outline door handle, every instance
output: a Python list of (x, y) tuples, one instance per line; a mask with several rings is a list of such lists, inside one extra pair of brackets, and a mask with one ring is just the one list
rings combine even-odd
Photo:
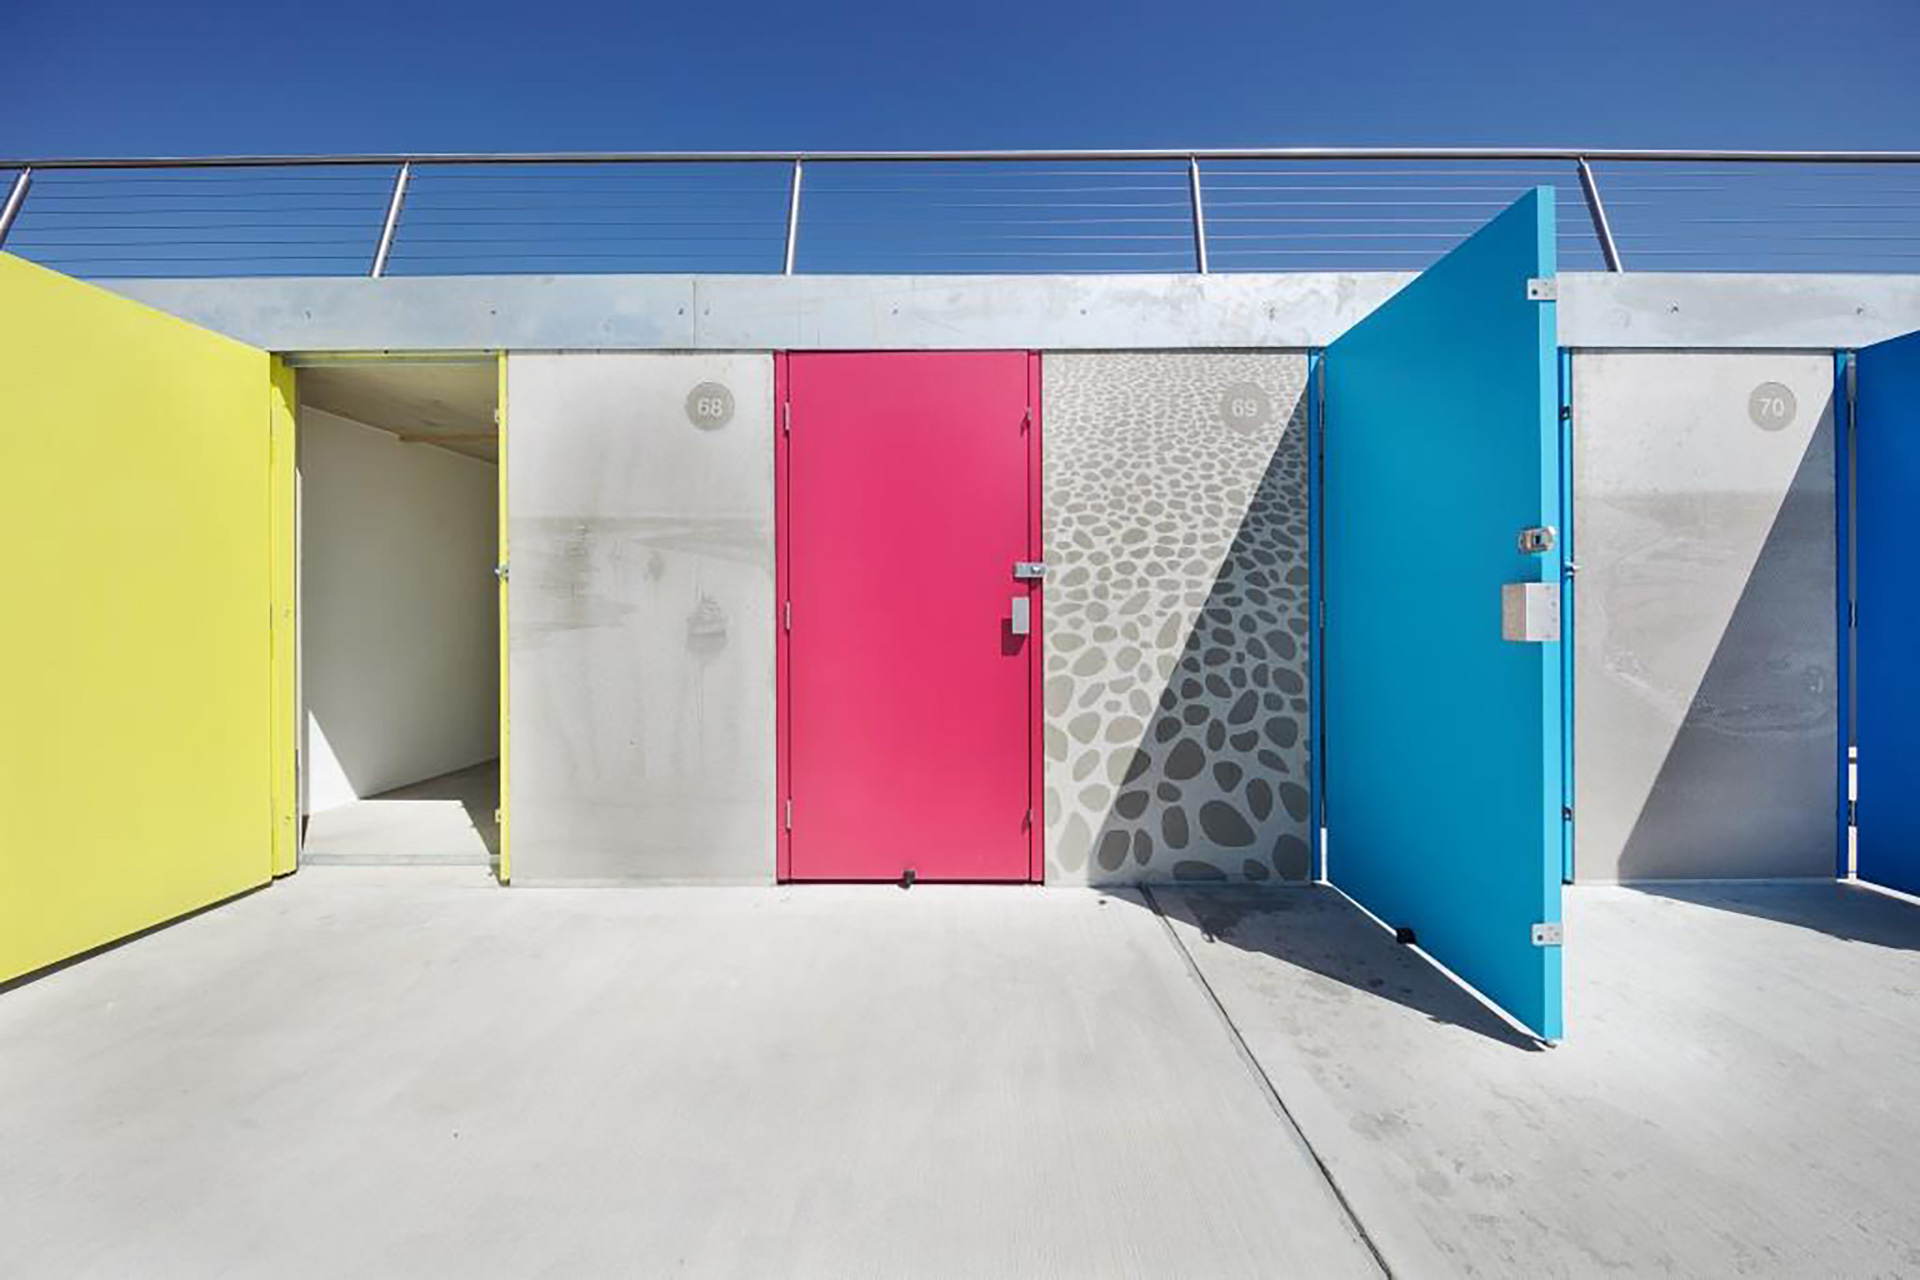
[(1010, 631), (1014, 636), (1023, 636), (1031, 634), (1031, 599), (1025, 596), (1016, 596), (1011, 599)]

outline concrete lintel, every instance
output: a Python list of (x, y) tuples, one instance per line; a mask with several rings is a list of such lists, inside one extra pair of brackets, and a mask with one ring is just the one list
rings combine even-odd
[[(1296, 349), (1328, 344), (1411, 278), (1406, 273), (1311, 273), (1063, 276), (890, 276), (634, 275), (187, 279), (105, 281), (107, 288), (246, 341), (278, 351), (937, 349)], [(1562, 345), (1593, 348), (1825, 348), (1858, 346), (1920, 328), (1920, 275), (1627, 273), (1566, 273), (1562, 278), (1559, 319)]]

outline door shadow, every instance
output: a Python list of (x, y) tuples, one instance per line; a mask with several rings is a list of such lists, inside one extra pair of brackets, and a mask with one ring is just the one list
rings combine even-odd
[(1641, 882), (1625, 887), (1654, 896), (1796, 926), (1846, 941), (1863, 943), (1892, 949), (1920, 951), (1920, 904), (1882, 893), (1857, 882), (1832, 881), (1796, 883), (1673, 883)]
[(1207, 948), (1226, 946), (1261, 959), (1260, 970), (1275, 981), (1324, 979), (1412, 1010), (1430, 1021), (1458, 1027), (1519, 1050), (1542, 1051), (1544, 1044), (1491, 1011), (1473, 995), (1410, 948), (1403, 946), (1337, 891), (1327, 885), (1201, 886), (1140, 886), (1145, 907), (1198, 931), (1201, 949), (1192, 957), (1213, 985), (1222, 975), (1207, 972)]

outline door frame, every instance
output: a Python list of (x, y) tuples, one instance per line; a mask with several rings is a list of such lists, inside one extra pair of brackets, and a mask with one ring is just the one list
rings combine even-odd
[(1853, 538), (1856, 507), (1854, 456), (1857, 387), (1854, 350), (1835, 350), (1834, 420), (1836, 611), (1836, 681), (1837, 711), (1835, 880), (1845, 881), (1855, 877), (1853, 839), (1855, 816), (1852, 791), (1854, 679), (1852, 656), (1856, 637), (1856, 585)]
[[(824, 349), (774, 352), (775, 492), (776, 780), (776, 881), (792, 883), (790, 810), (792, 749), (790, 632), (785, 624), (790, 590), (790, 356), (824, 354), (889, 355), (887, 350), (840, 351)], [(1028, 715), (1029, 803), (1027, 884), (1044, 883), (1044, 718), (1043, 689), (1045, 623), (1043, 579), (1028, 586), (1032, 609), (1032, 632), (1028, 646)], [(1043, 411), (1040, 352), (1024, 351), (1029, 418), (1027, 430), (1027, 540), (1031, 559), (1044, 561)]]

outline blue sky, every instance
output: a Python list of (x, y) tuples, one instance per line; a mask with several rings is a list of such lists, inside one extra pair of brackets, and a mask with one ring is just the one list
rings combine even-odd
[[(782, 150), (1424, 145), (1773, 149), (1920, 149), (1920, 0), (1681, 0), (1414, 2), (1183, 0), (1179, 3), (851, 3), (342, 0), (323, 6), (263, 0), (12, 0), (4, 14), (9, 58), (0, 157), (617, 150)], [(1186, 270), (1196, 266), (1183, 168), (1117, 171), (1112, 164), (1002, 170), (810, 169), (799, 256), (802, 270)], [(417, 171), (391, 271), (774, 270), (783, 250), (787, 175), (764, 170)], [(364, 273), (394, 178), (391, 168), (298, 175), (92, 175), (41, 171), (7, 248), (78, 274)], [(1592, 269), (1600, 257), (1570, 165), (1455, 168), (1431, 164), (1209, 168), (1204, 180), (1215, 269), (1418, 268), (1536, 182), (1559, 188), (1562, 266)], [(1920, 172), (1626, 166), (1599, 169), (1629, 265), (1675, 269), (1913, 269), (1920, 264)]]
[(322, 6), (264, 0), (13, 0), (7, 7), (8, 83), (0, 152), (11, 155), (511, 149), (906, 148), (1423, 143), (1906, 149), (1920, 144), (1920, 5), (1913, 0), (1678, 0), (1593, 3), (1181, 0), (1177, 3), (852, 3), (746, 0), (658, 3), (338, 0)]

